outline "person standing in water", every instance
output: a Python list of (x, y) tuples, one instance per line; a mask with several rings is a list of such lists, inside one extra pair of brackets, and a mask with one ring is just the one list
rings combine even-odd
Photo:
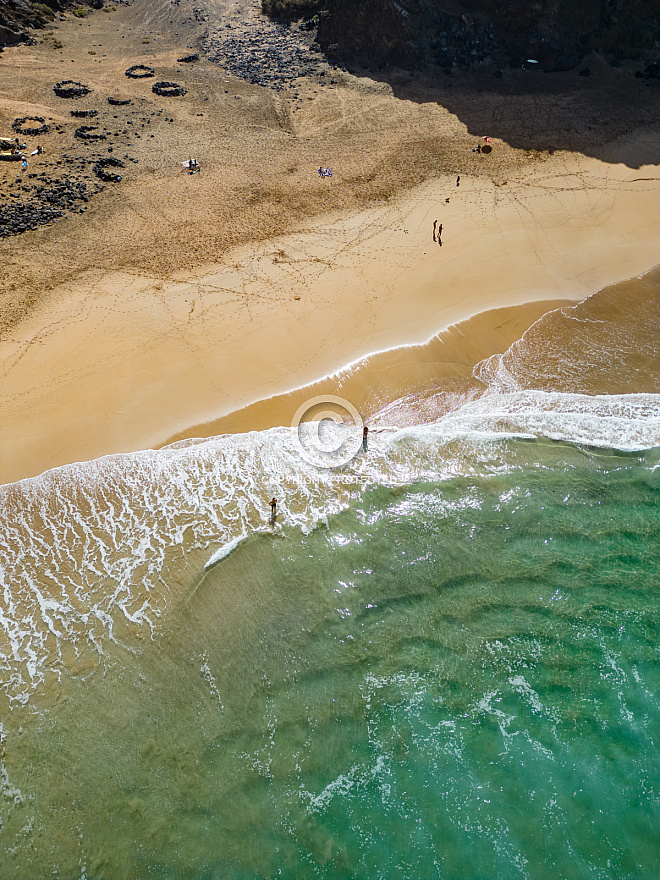
[(277, 500), (274, 496), (269, 503), (271, 509), (270, 522), (272, 525), (275, 521), (277, 516)]
[[(362, 443), (363, 451), (367, 452), (368, 446), (368, 437), (369, 429), (367, 425), (364, 425), (363, 430), (363, 438)], [(435, 237), (435, 230), (434, 235)]]

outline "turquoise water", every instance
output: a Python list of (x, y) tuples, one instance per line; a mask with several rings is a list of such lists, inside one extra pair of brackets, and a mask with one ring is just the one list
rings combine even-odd
[(426, 475), (390, 486), (371, 480), (358, 485), (345, 506), (307, 533), (289, 522), (249, 537), (206, 573), (190, 551), (187, 566), (162, 570), (163, 581), (189, 581), (145, 642), (126, 637), (103, 646), (103, 662), (59, 679), (34, 698), (3, 713), (0, 877), (9, 878), (202, 880), (276, 878), (504, 878), (657, 878), (660, 874), (660, 474), (658, 451), (622, 452), (520, 438), (494, 443), (507, 467), (476, 467), (435, 480)]

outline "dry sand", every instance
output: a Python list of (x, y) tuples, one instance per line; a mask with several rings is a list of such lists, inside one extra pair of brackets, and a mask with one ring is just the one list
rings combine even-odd
[[(436, 369), (438, 378), (467, 377), (478, 360), (505, 348), (548, 308), (566, 300), (576, 301), (606, 285), (645, 271), (658, 263), (657, 229), (660, 218), (660, 173), (656, 132), (641, 133), (609, 146), (610, 162), (568, 153), (530, 154), (497, 141), (491, 157), (478, 157), (464, 125), (439, 105), (397, 100), (384, 84), (347, 77), (333, 90), (300, 83), (309, 105), (295, 116), (286, 98), (226, 76), (215, 66), (201, 62), (185, 81), (194, 100), (166, 106), (173, 123), (157, 122), (152, 137), (130, 145), (140, 164), (121, 186), (95, 198), (88, 213), (1, 243), (4, 333), (0, 345), (0, 482), (10, 482), (64, 463), (153, 446), (184, 437), (290, 421), (301, 398), (315, 389), (273, 402), (275, 396), (314, 381), (376, 351), (422, 343), (446, 328), (474, 319), (440, 338), (442, 351), (410, 358), (392, 352), (349, 385), (345, 376), (321, 387), (341, 390), (368, 414)], [(143, 114), (164, 102), (122, 75), (129, 63), (162, 64), (159, 77), (182, 81), (173, 59), (185, 49), (184, 39), (145, 50), (139, 39), (168, 23), (148, 17), (159, 5), (147, 3), (59, 26), (74, 62), (66, 75), (92, 83), (96, 93), (130, 93)], [(52, 97), (52, 79), (63, 78), (62, 63), (48, 46), (5, 52), (0, 70), (0, 120), (36, 112), (66, 121), (65, 108)], [(179, 162), (192, 151), (201, 159), (204, 173), (192, 178), (181, 173)], [(7, 72), (7, 55), (21, 60), (20, 82)], [(321, 180), (316, 173), (319, 162), (334, 166), (333, 180)], [(443, 247), (432, 241), (433, 220), (443, 223)], [(104, 59), (85, 54), (89, 42), (103, 43)], [(219, 422), (222, 418), (266, 398), (270, 403)], [(51, 153), (68, 134), (44, 144)]]

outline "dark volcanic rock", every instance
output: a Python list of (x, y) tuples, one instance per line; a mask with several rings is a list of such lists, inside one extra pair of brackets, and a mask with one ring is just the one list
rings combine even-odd
[(124, 164), (121, 160), (111, 157), (101, 159), (94, 165), (93, 170), (98, 177), (105, 182), (121, 182), (122, 176), (113, 171), (107, 169), (125, 168)]
[(66, 98), (77, 99), (85, 96), (90, 93), (91, 89), (85, 85), (79, 82), (70, 80), (65, 80), (55, 84), (53, 88), (56, 95), (61, 98)]
[(159, 81), (152, 86), (152, 90), (155, 94), (166, 97), (173, 97), (184, 96), (186, 93), (186, 89), (179, 85), (178, 83), (166, 81)]
[(90, 141), (105, 140), (106, 136), (104, 133), (100, 132), (98, 128), (94, 126), (89, 126), (83, 125), (76, 129), (73, 136), (86, 141)]
[[(20, 134), (28, 136), (36, 136), (47, 133), (51, 128), (46, 122), (44, 117), (28, 116), (17, 118), (12, 122), (12, 127), (14, 131)], [(36, 126), (30, 126), (25, 123), (34, 122), (40, 123)]]
[(86, 182), (70, 180), (50, 180), (45, 178), (33, 185), (25, 184), (21, 187), (21, 200), (10, 204), (0, 205), (0, 238), (16, 235), (50, 223), (66, 215), (67, 212), (79, 212), (84, 210), (80, 205), (87, 203), (90, 197), (104, 189), (100, 184), (89, 186)]
[(318, 42), (330, 55), (343, 62), (373, 65), (394, 64), (407, 66), (434, 63), (443, 66), (467, 66), (489, 58), (501, 67), (503, 63), (518, 66), (533, 58), (547, 70), (564, 70), (576, 66), (588, 52), (595, 51), (617, 58), (630, 58), (656, 62), (660, 37), (660, 3), (656, 0), (556, 0), (546, 3), (531, 3), (526, 0), (464, 0), (460, 3), (449, 3), (444, 0), (326, 0), (326, 8), (319, 17)]
[(141, 64), (137, 64), (130, 67), (125, 71), (125, 75), (130, 78), (149, 78), (155, 76), (155, 71), (153, 67)]
[(288, 24), (262, 19), (250, 23), (249, 27), (237, 29), (218, 30), (207, 37), (204, 42), (204, 49), (210, 60), (221, 65), (233, 75), (253, 84), (271, 88), (280, 89), (297, 78), (315, 71), (318, 59), (310, 45), (314, 35), (293, 30)]

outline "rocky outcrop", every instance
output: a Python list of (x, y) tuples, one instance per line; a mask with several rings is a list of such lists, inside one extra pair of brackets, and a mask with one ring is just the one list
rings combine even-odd
[(14, 45), (18, 43), (28, 41), (30, 37), (28, 29), (43, 27), (48, 20), (47, 15), (40, 11), (28, 0), (0, 0), (0, 48), (7, 45)]
[(33, 38), (30, 33), (31, 30), (42, 28), (54, 19), (55, 15), (72, 7), (84, 7), (101, 8), (104, 0), (56, 0), (4, 0), (0, 0), (0, 52), (3, 47), (28, 42)]
[(319, 14), (318, 42), (331, 57), (344, 63), (417, 66), (437, 64), (446, 69), (486, 62), (499, 66), (518, 66), (532, 59), (546, 70), (565, 70), (576, 66), (588, 52), (597, 51), (613, 61), (633, 59), (653, 64), (660, 56), (660, 3), (656, 0), (502, 0), (339, 0), (326, 0), (325, 10)]

